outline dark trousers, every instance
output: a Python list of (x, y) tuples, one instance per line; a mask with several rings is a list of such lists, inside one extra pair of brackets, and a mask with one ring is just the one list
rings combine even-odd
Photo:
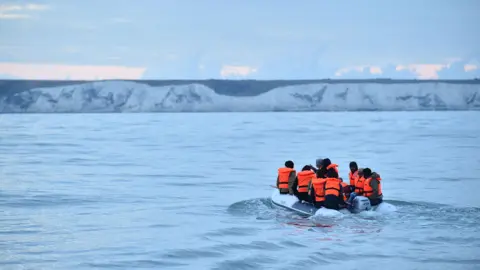
[(309, 197), (308, 192), (298, 192), (295, 194), (296, 196), (299, 200), (299, 201), (303, 201), (301, 200), (309, 202), (310, 200), (310, 195)]
[(324, 207), (330, 209), (339, 210), (339, 203), (340, 201), (338, 197), (334, 195), (326, 195), (325, 198)]
[(382, 198), (379, 198), (375, 199), (369, 199), (371, 204), (371, 206), (375, 206), (383, 202), (383, 199)]
[(316, 208), (320, 208), (324, 206), (324, 202), (315, 202), (314, 205)]

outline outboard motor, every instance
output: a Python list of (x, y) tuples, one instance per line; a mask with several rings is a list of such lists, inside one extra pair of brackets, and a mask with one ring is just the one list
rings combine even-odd
[(370, 201), (367, 197), (361, 196), (355, 196), (355, 198), (354, 198), (350, 209), (349, 210), (353, 213), (359, 213), (363, 211), (367, 211), (371, 210), (372, 207)]

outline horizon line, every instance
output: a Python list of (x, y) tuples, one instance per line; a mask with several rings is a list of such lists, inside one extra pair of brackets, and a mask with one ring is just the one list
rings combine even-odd
[(60, 79), (36, 79), (4, 78), (0, 80), (1, 81), (17, 81), (21, 82), (26, 81), (53, 82), (92, 82), (115, 81), (230, 81), (234, 82), (249, 81), (263, 82), (282, 81), (303, 82), (308, 81), (401, 81), (430, 82), (445, 82), (454, 81), (459, 82), (476, 81), (480, 81), (480, 78), (460, 79), (462, 78), (454, 79), (438, 79), (398, 78), (341, 78), (305, 79), (232, 79), (214, 78), (192, 79), (181, 79), (177, 78), (167, 79), (124, 79), (120, 78), (114, 79), (83, 79), (78, 80)]

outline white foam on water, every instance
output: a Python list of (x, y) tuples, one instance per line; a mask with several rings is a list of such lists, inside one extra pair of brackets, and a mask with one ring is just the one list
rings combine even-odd
[(377, 206), (375, 210), (375, 212), (382, 213), (388, 213), (395, 212), (397, 211), (397, 207), (391, 204), (386, 202), (383, 202)]

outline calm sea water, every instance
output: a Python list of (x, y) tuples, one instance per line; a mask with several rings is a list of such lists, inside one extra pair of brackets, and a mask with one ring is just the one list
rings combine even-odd
[[(320, 269), (335, 267), (342, 269), (480, 269), (480, 199), (477, 194), (480, 175), (480, 112), (363, 112), (359, 113), (270, 113), (140, 114), (70, 114), (0, 115), (0, 269), (293, 269), (297, 268)], [(298, 169), (319, 157), (328, 157), (339, 164), (342, 177), (346, 180), (348, 163), (354, 159), (363, 167), (370, 167), (382, 175), (385, 200), (396, 207), (396, 211), (385, 213), (352, 214), (333, 219), (311, 220), (272, 206), (269, 200), (276, 177), (276, 170), (288, 159), (292, 159)]]

